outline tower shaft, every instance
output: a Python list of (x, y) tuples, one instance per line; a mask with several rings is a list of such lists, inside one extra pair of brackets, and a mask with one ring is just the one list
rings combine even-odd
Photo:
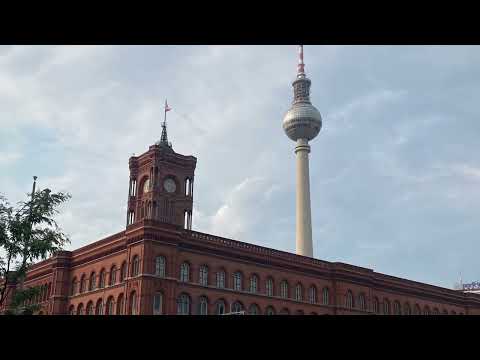
[(309, 159), (310, 147), (307, 139), (298, 139), (296, 149), (295, 147), (296, 161), (296, 254), (306, 256), (313, 257), (312, 229), (311, 222), (310, 186), (309, 175)]

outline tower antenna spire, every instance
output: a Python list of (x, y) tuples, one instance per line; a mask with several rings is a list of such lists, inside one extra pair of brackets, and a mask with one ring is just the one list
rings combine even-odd
[(164, 116), (164, 120), (162, 124), (162, 132), (160, 142), (161, 146), (163, 144), (168, 146), (171, 147), (168, 142), (167, 132), (166, 119), (166, 113), (172, 109), (168, 106), (167, 99), (165, 101)]
[(305, 67), (304, 60), (303, 45), (299, 45), (298, 48), (299, 54), (299, 58), (297, 70), (297, 77), (305, 77)]

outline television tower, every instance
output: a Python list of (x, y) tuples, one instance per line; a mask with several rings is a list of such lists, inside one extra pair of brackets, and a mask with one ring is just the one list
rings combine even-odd
[(309, 172), (309, 160), (310, 146), (308, 142), (317, 136), (322, 126), (322, 119), (318, 110), (311, 104), (309, 95), (311, 82), (306, 76), (305, 71), (305, 65), (303, 59), (303, 45), (299, 45), (299, 61), (297, 71), (297, 76), (292, 85), (294, 89), (294, 97), (292, 106), (285, 115), (283, 121), (283, 128), (287, 136), (292, 140), (296, 142), (295, 152), (296, 158), (296, 254), (306, 256), (313, 257), (310, 193)]

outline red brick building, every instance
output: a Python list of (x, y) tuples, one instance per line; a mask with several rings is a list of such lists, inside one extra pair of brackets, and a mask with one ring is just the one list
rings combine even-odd
[(176, 154), (164, 137), (141, 156), (129, 158), (130, 174), (126, 230), (73, 251), (62, 251), (51, 258), (36, 264), (29, 270), (25, 286), (42, 286), (42, 293), (36, 300), (41, 306), (40, 314), (217, 314), (243, 311), (247, 314), (328, 314), (332, 315), (357, 314), (480, 314), (480, 295), (466, 293), (381, 274), (369, 269), (342, 263), (323, 261), (190, 230), (191, 222), (194, 176), (196, 157)]

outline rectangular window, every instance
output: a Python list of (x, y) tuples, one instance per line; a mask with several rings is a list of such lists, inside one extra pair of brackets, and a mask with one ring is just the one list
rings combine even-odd
[(216, 276), (217, 284), (217, 288), (224, 288), (225, 286), (225, 273), (222, 271), (218, 272), (217, 273), (217, 278)]
[(156, 315), (160, 315), (162, 314), (163, 298), (162, 294), (156, 294), (154, 295), (153, 310), (153, 314)]
[(156, 258), (155, 263), (155, 273), (156, 275), (161, 277), (165, 277), (165, 258), (162, 256), (160, 256)]
[(273, 296), (273, 281), (270, 279), (268, 279), (266, 285), (266, 292), (267, 296)]
[(208, 270), (206, 266), (201, 266), (200, 268), (199, 281), (200, 285), (205, 286), (209, 285), (208, 284)]

